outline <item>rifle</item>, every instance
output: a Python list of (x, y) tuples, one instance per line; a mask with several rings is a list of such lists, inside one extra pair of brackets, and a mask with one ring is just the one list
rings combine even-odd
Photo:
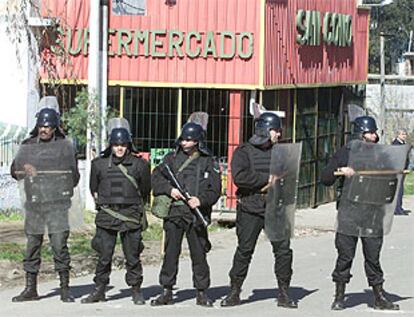
[[(188, 202), (191, 197), (190, 195), (185, 189), (179, 182), (173, 171), (171, 169), (168, 164), (164, 164), (167, 172), (169, 176), (172, 181), (175, 188), (179, 190), (181, 194), (185, 197), (185, 201), (188, 206)], [(192, 209), (191, 207), (191, 209), (195, 211), (195, 213), (197, 216), (201, 221), (204, 227), (205, 227), (209, 226), (207, 221), (203, 216), (201, 212), (197, 206), (196, 208)]]

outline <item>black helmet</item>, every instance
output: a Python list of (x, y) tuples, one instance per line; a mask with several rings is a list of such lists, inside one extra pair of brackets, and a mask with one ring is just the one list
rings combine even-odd
[(275, 113), (269, 112), (263, 112), (256, 120), (255, 118), (254, 134), (249, 140), (250, 143), (257, 146), (262, 145), (270, 141), (270, 129), (281, 130), (282, 126), (281, 119)]
[(282, 124), (281, 120), (277, 114), (270, 112), (265, 112), (260, 115), (258, 119), (256, 119), (255, 125), (255, 129), (256, 128), (260, 129), (267, 128), (268, 130), (273, 129), (279, 130), (282, 129)]
[(204, 139), (204, 135), (205, 133), (201, 125), (197, 124), (193, 122), (189, 122), (185, 124), (184, 124), (178, 141), (185, 140), (201, 141)]
[(361, 117), (357, 117), (354, 121), (353, 133), (358, 133), (375, 132), (378, 130), (375, 119), (369, 116), (359, 116)]
[(110, 135), (109, 141), (110, 145), (130, 144), (132, 144), (132, 140), (131, 136), (129, 132), (126, 128), (113, 128)]
[(39, 111), (39, 113), (35, 116), (37, 116), (36, 127), (46, 127), (57, 128), (60, 124), (60, 119), (59, 115), (54, 109), (48, 108), (44, 108)]

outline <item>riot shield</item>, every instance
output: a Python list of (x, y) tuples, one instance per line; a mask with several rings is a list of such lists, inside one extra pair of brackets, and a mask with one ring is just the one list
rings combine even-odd
[(111, 133), (113, 129), (118, 128), (123, 128), (127, 130), (130, 134), (130, 127), (129, 123), (125, 118), (117, 117), (118, 118), (113, 118), (109, 119), (107, 124), (107, 128), (108, 138)]
[(83, 220), (79, 194), (79, 190), (74, 189), (74, 184), (76, 168), (76, 163), (74, 150), (70, 140), (65, 139), (55, 141), (35, 143), (31, 143), (22, 144), (19, 149), (15, 158), (15, 169), (18, 180), (22, 205), (25, 215), (25, 231), (30, 234), (37, 234), (62, 232), (81, 225)]
[(193, 112), (188, 119), (187, 122), (191, 122), (201, 125), (204, 131), (208, 130), (207, 129), (209, 116), (208, 113), (204, 112)]
[(273, 146), (271, 155), (270, 174), (273, 179), (267, 193), (264, 227), (265, 232), (270, 241), (279, 241), (287, 239), (293, 236), (294, 230), (294, 222), (296, 206), (297, 188), (301, 155), (302, 143), (296, 143), (294, 144), (277, 144)]
[(342, 192), (338, 208), (337, 227), (337, 232), (352, 236), (369, 237), (378, 237), (388, 234), (391, 230), (396, 201), (395, 197), (398, 192), (401, 185), (402, 172), (405, 166), (409, 148), (409, 146), (400, 146), (384, 145), (365, 142), (359, 140), (355, 140), (350, 143), (350, 148), (348, 166), (353, 168), (357, 172), (354, 176), (345, 178)]
[(367, 111), (360, 106), (355, 104), (348, 104), (348, 114), (349, 122), (354, 122), (354, 120), (358, 117), (367, 115)]
[(39, 112), (41, 110), (45, 108), (49, 108), (55, 110), (58, 114), (59, 112), (59, 105), (56, 96), (45, 96), (41, 98), (39, 102), (37, 111)]

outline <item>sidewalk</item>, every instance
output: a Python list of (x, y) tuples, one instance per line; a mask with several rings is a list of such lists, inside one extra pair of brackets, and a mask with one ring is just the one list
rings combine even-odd
[[(302, 209), (297, 210), (295, 217), (295, 227), (300, 228), (310, 228), (323, 231), (335, 231), (336, 213), (337, 215), (336, 206), (336, 201), (331, 203), (325, 204), (316, 208), (312, 208)], [(414, 217), (414, 195), (410, 196), (405, 196), (403, 202), (404, 209), (407, 209), (413, 211), (409, 216), (397, 216), (394, 218), (399, 218)]]
[[(292, 239), (291, 246), (294, 252), (293, 275), (290, 292), (293, 298), (299, 302), (299, 310), (289, 310), (277, 307), (275, 300), (276, 290), (276, 283), (273, 271), (273, 258), (270, 243), (262, 236), (256, 248), (247, 278), (243, 286), (242, 305), (226, 309), (219, 306), (220, 299), (228, 292), (228, 274), (236, 245), (235, 229), (225, 231), (221, 243), (213, 242), (213, 249), (208, 256), (211, 272), (211, 287), (208, 294), (216, 301), (214, 307), (210, 309), (196, 306), (189, 259), (180, 259), (180, 266), (175, 293), (176, 305), (164, 307), (150, 307), (149, 301), (161, 291), (158, 282), (159, 265), (149, 265), (144, 267), (144, 277), (143, 292), (147, 302), (145, 306), (136, 306), (132, 304), (129, 290), (124, 281), (124, 271), (113, 271), (107, 294), (108, 302), (86, 305), (80, 304), (80, 298), (86, 295), (92, 288), (92, 275), (74, 279), (71, 284), (77, 302), (72, 304), (64, 304), (60, 302), (57, 290), (58, 280), (40, 284), (39, 291), (42, 297), (41, 301), (22, 303), (12, 303), (10, 299), (21, 291), (21, 287), (0, 292), (0, 316), (24, 316), (35, 317), (112, 316), (116, 315), (129, 316), (236, 316), (271, 316), (330, 317), (337, 314), (343, 317), (361, 317), (380, 316), (384, 314), (397, 314), (401, 316), (414, 316), (414, 215), (395, 217), (391, 233), (385, 237), (381, 257), (382, 266), (385, 273), (385, 288), (388, 292), (389, 298), (401, 306), (401, 311), (389, 312), (376, 311), (372, 309), (372, 291), (368, 288), (363, 266), (362, 250), (359, 244), (352, 270), (353, 277), (347, 288), (347, 309), (341, 312), (331, 312), (330, 307), (333, 297), (334, 286), (331, 280), (331, 273), (335, 262), (336, 254), (334, 243), (335, 203), (317, 208), (298, 211), (296, 220), (297, 226), (321, 230), (318, 235), (305, 235)], [(404, 202), (404, 208), (414, 209), (414, 197), (408, 197)]]

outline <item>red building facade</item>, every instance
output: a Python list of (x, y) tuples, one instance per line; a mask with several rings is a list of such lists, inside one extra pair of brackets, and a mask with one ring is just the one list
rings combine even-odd
[[(367, 81), (368, 52), (369, 10), (358, 8), (356, 0), (177, 0), (173, 6), (162, 0), (140, 1), (140, 8), (123, 11), (110, 1), (108, 37), (108, 67), (109, 103), (114, 106), (137, 127), (135, 138), (142, 139), (142, 149), (147, 152), (170, 147), (166, 142), (157, 142), (158, 138), (172, 140), (189, 113), (195, 109), (210, 112), (213, 131), (209, 131), (209, 140), (222, 161), (227, 176), (225, 197), (232, 198), (235, 190), (231, 182), (230, 160), (235, 147), (247, 139), (252, 131), (252, 118), (247, 111), (251, 99), (269, 108), (285, 111), (286, 140), (305, 143), (301, 177), (302, 205), (314, 205), (330, 199), (332, 195), (318, 185), (318, 170), (326, 159), (326, 153), (332, 153), (343, 141), (343, 135), (347, 128), (344, 113), (347, 101), (353, 99), (354, 86)], [(89, 24), (89, 2), (80, 0), (42, 0), (42, 16), (59, 18), (60, 22), (58, 42), (43, 54), (49, 57), (63, 50), (67, 57), (65, 64), (59, 63), (58, 57), (54, 60), (57, 77), (68, 86), (87, 83)], [(42, 82), (49, 82), (48, 72), (41, 71)], [(235, 203), (229, 198), (222, 206), (233, 207)], [(153, 136), (144, 137), (148, 130), (159, 131)], [(146, 127), (140, 133), (141, 124)]]

